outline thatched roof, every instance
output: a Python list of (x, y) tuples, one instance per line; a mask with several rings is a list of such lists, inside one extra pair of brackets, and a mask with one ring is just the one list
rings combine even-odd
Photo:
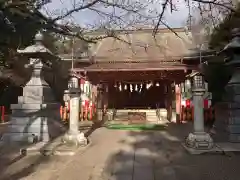
[(96, 44), (91, 47), (92, 54), (96, 62), (127, 62), (131, 61), (138, 62), (164, 61), (175, 61), (179, 60), (190, 53), (191, 49), (197, 48), (193, 43), (192, 38), (190, 33), (186, 33), (184, 28), (177, 28), (173, 30), (178, 34), (176, 35), (171, 31), (167, 29), (160, 29), (154, 38), (152, 34), (152, 29), (124, 31), (119, 32), (119, 36), (120, 40), (111, 37), (103, 39)]

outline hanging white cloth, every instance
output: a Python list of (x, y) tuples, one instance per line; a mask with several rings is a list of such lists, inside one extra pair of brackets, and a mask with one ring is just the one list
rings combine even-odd
[(89, 101), (89, 100), (88, 96), (84, 93), (82, 93), (81, 96), (80, 95), (82, 105), (85, 105), (85, 102), (88, 101)]
[(150, 84), (146, 84), (146, 89), (149, 89), (151, 85)]
[(81, 91), (84, 91), (84, 87), (85, 81), (84, 79), (80, 79), (80, 87)]
[(140, 84), (139, 93), (141, 93), (143, 85), (144, 84)]
[(90, 85), (89, 81), (85, 81), (84, 88), (84, 93), (88, 96), (90, 93)]
[(119, 91), (122, 91), (122, 87), (121, 82), (119, 86)]
[(133, 92), (133, 86), (134, 85), (130, 84), (130, 92)]
[(135, 91), (138, 91), (138, 85), (136, 83), (135, 87)]

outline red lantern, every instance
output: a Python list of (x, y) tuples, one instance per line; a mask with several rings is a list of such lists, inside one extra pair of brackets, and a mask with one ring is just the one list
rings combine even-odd
[(89, 108), (89, 115), (90, 113), (89, 117), (91, 121), (92, 120), (93, 114), (93, 104), (91, 102)]
[(186, 108), (190, 108), (191, 102), (190, 100), (186, 100)]
[(208, 99), (205, 99), (204, 102), (204, 108), (207, 109), (208, 107)]
[(87, 120), (88, 115), (89, 103), (90, 102), (86, 100), (84, 101), (85, 103), (84, 104), (85, 108), (84, 106), (85, 110), (85, 117)]

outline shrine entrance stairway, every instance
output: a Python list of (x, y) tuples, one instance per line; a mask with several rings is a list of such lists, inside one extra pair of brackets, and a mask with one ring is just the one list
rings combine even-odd
[(109, 117), (108, 119), (114, 121), (115, 123), (132, 124), (164, 124), (168, 122), (167, 117), (167, 110), (162, 108), (163, 109), (108, 109), (108, 113)]

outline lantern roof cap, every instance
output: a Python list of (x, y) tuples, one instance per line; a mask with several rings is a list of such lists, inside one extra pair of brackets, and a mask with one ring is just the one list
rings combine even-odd
[(238, 28), (236, 28), (232, 30), (232, 35), (233, 39), (224, 47), (223, 51), (227, 51), (235, 49), (240, 49), (240, 29)]
[(42, 33), (40, 32), (38, 32), (35, 36), (34, 41), (37, 42), (43, 42), (44, 38)]
[(198, 71), (194, 70), (191, 71), (193, 72), (189, 74), (185, 77), (187, 77), (191, 78), (198, 75), (202, 75), (202, 73)]
[(34, 44), (29, 46), (24, 49), (17, 49), (17, 51), (20, 55), (24, 55), (30, 57), (42, 57), (42, 56), (49, 59), (57, 59), (57, 55), (56, 57), (49, 49), (44, 46), (43, 41), (44, 37), (43, 37), (42, 33), (38, 32), (35, 36), (34, 41), (35, 42)]

